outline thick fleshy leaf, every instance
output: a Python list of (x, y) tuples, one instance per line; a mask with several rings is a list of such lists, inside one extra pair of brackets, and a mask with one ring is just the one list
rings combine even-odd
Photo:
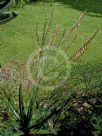
[(33, 114), (34, 103), (36, 98), (35, 97), (34, 88), (33, 88), (31, 97), (30, 97), (28, 109), (27, 114), (27, 124), (29, 125), (31, 119)]
[(24, 112), (24, 106), (23, 99), (22, 88), (22, 84), (20, 84), (19, 87), (19, 106), (20, 114), (20, 118), (23, 123), (24, 119), (24, 118), (26, 114)]
[(45, 135), (52, 134), (57, 135), (57, 131), (58, 133), (59, 129), (34, 129), (32, 132), (32, 134), (39, 135), (41, 135), (44, 134), (42, 135), (47, 134)]

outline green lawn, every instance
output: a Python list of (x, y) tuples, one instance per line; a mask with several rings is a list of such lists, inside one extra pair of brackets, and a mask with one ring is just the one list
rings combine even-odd
[[(45, 20), (49, 15), (51, 11), (51, 5), (43, 0), (37, 3), (30, 5), (26, 5), (23, 9), (19, 9), (18, 12), (19, 16), (15, 19), (8, 23), (0, 26), (0, 63), (5, 64), (6, 64), (12, 60), (19, 60), (25, 62), (27, 61), (27, 59), (32, 51), (38, 46), (35, 39), (35, 28), (36, 22), (39, 22), (40, 30), (40, 32), (42, 32), (42, 28), (44, 24)], [(75, 44), (72, 49), (77, 49), (97, 28), (97, 27), (101, 27), (102, 28), (102, 2), (101, 0), (97, 0), (97, 2), (90, 0), (79, 0), (58, 0), (56, 3), (53, 20), (53, 28), (56, 26), (60, 26), (60, 27), (63, 31), (66, 26), (70, 27), (73, 23), (74, 23), (81, 13), (83, 11), (87, 8), (87, 14), (81, 26), (78, 30), (78, 37), (75, 42)], [(90, 45), (91, 45), (87, 51), (82, 57), (83, 62), (84, 61), (96, 61), (101, 62), (102, 54), (102, 29), (101, 30), (97, 36)], [(33, 44), (34, 41), (34, 46)]]

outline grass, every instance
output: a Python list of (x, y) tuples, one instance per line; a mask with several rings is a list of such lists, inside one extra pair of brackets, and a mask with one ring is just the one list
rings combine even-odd
[[(40, 30), (41, 33), (45, 20), (49, 15), (51, 11), (51, 6), (48, 2), (38, 1), (40, 2), (30, 5), (26, 5), (24, 9), (19, 9), (18, 12), (19, 16), (15, 19), (8, 23), (0, 26), (0, 63), (3, 64), (7, 64), (12, 60), (16, 60), (14, 59), (24, 62), (26, 62), (29, 56), (32, 52), (32, 51), (38, 47), (37, 43), (35, 39), (35, 28), (36, 22), (39, 22)], [(89, 9), (89, 7), (88, 3), (87, 4), (82, 2), (82, 0), (77, 1), (75, 0), (75, 5), (73, 1), (69, 0), (59, 0), (56, 4), (54, 13), (52, 31), (55, 27), (56, 26), (60, 26), (61, 30), (63, 30), (67, 25), (70, 29), (70, 27), (76, 20), (80, 15), (82, 11), (84, 11), (86, 8)], [(87, 11), (87, 14), (81, 26), (78, 31), (78, 37), (75, 42), (75, 45), (73, 45), (72, 51), (78, 48), (98, 27), (102, 27), (102, 17), (101, 19), (102, 12), (100, 9), (102, 5), (101, 1), (98, 0), (96, 4), (94, 0), (93, 1), (91, 0), (89, 4), (91, 3), (90, 8), (91, 9)], [(102, 41), (102, 29), (100, 32), (90, 45), (91, 45), (88, 50), (82, 57), (82, 61), (86, 61), (90, 62), (91, 61), (97, 62), (101, 62), (102, 54), (102, 45), (101, 47)]]

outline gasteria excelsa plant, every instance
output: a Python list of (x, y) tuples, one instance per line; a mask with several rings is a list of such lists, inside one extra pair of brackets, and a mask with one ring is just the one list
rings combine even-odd
[(22, 86), (20, 83), (19, 88), (19, 103), (17, 106), (17, 102), (15, 102), (13, 98), (10, 97), (10, 95), (8, 95), (6, 90), (3, 88), (2, 87), (0, 88), (3, 92), (7, 99), (9, 103), (10, 108), (16, 118), (16, 119), (18, 123), (18, 130), (17, 128), (15, 129), (19, 132), (14, 135), (20, 135), (29, 136), (34, 134), (35, 135), (43, 135), (41, 134), (47, 135), (52, 134), (56, 135), (59, 129), (57, 128), (53, 128), (47, 127), (47, 129), (45, 124), (48, 123), (48, 120), (51, 119), (52, 116), (60, 114), (63, 107), (64, 106), (66, 105), (68, 100), (71, 98), (71, 94), (64, 98), (65, 99), (61, 98), (59, 99), (61, 100), (55, 99), (53, 92), (50, 96), (50, 103), (45, 108), (44, 104), (41, 108), (38, 109), (37, 107), (36, 96), (38, 90), (34, 86), (31, 92), (30, 98), (26, 107), (23, 98), (22, 90)]
[[(38, 26), (37, 24), (36, 31), (36, 37), (38, 44), (39, 46), (40, 44), (40, 49), (37, 55), (38, 56), (36, 60), (32, 62), (37, 63), (33, 65), (36, 66), (35, 73), (35, 78), (37, 78), (37, 83), (39, 83), (38, 86), (34, 85), (33, 85), (30, 96), (26, 104), (25, 105), (24, 97), (22, 91), (24, 91), (22, 88), (22, 84), (19, 85), (19, 100), (18, 105), (14, 100), (14, 99), (10, 97), (5, 88), (1, 87), (1, 89), (6, 97), (9, 103), (11, 109), (17, 120), (18, 126), (19, 126), (18, 131), (21, 132), (21, 135), (28, 136), (32, 134), (36, 135), (47, 134), (45, 135), (53, 134), (57, 134), (58, 130), (58, 128), (56, 128), (49, 126), (49, 119), (51, 119), (54, 115), (55, 117), (60, 114), (64, 107), (72, 97), (73, 93), (67, 92), (67, 95), (60, 95), (60, 89), (62, 94), (63, 90), (63, 87), (66, 83), (69, 80), (64, 80), (63, 84), (56, 86), (55, 85), (56, 82), (60, 82), (61, 76), (64, 72), (63, 72), (65, 64), (67, 63), (67, 57), (63, 62), (61, 58), (58, 54), (56, 56), (60, 59), (60, 63), (57, 63), (57, 66), (55, 65), (50, 66), (50, 69), (48, 69), (49, 65), (49, 60), (45, 63), (47, 63), (46, 67), (44, 67), (46, 52), (45, 44), (47, 47), (51, 47), (49, 52), (51, 57), (49, 58), (50, 60), (50, 64), (53, 64), (51, 60), (52, 56), (55, 56), (55, 50), (54, 46), (57, 40), (58, 42), (58, 47), (56, 47), (56, 50), (60, 48), (66, 52), (75, 40), (77, 36), (75, 35), (74, 34), (74, 38), (72, 38), (70, 43), (68, 44), (70, 34), (72, 34), (76, 31), (84, 17), (85, 13), (85, 12), (81, 14), (81, 15), (77, 21), (71, 28), (72, 29), (65, 29), (61, 37), (58, 41), (57, 37), (57, 35), (59, 39), (58, 33), (58, 29), (56, 29), (51, 38), (49, 42), (48, 41), (48, 35), (50, 30), (52, 15), (53, 11), (50, 18), (46, 21), (46, 22), (44, 26), (43, 35), (41, 39), (38, 30)], [(79, 59), (79, 58), (86, 50), (89, 44), (95, 37), (99, 30), (99, 27), (92, 35), (89, 39), (85, 41), (81, 47), (82, 48), (79, 48), (77, 52), (69, 57), (68, 61), (73, 62), (74, 62)], [(45, 104), (38, 104), (37, 99), (39, 90), (41, 89), (44, 90), (44, 88), (49, 89), (49, 87), (44, 87), (47, 85), (46, 84), (51, 87), (51, 86), (55, 86), (50, 89), (53, 91), (50, 91), (51, 93), (47, 99), (47, 103), (46, 101)], [(50, 79), (50, 83), (49, 84), (46, 80), (46, 75), (49, 75), (52, 73), (56, 71), (60, 73), (58, 75), (54, 82), (54, 78)], [(42, 74), (42, 70), (46, 70), (46, 69), (49, 71), (45, 72), (43, 76)], [(33, 64), (28, 61), (28, 65)], [(67, 46), (65, 46), (66, 41), (67, 42)], [(31, 55), (30, 60), (33, 59)], [(63, 68), (59, 70), (60, 69), (63, 65)], [(63, 49), (60, 47), (63, 46)], [(30, 79), (32, 79), (31, 77), (30, 75)], [(52, 55), (51, 53), (52, 50)], [(55, 58), (54, 61), (56, 60)], [(64, 94), (66, 93), (65, 91)]]

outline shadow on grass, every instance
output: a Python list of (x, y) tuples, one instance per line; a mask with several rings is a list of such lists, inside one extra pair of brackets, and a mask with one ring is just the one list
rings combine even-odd
[[(102, 0), (53, 0), (56, 2), (63, 4), (72, 8), (79, 11), (83, 11), (87, 10), (88, 15), (92, 16), (95, 17), (93, 16), (98, 17), (102, 17)], [(48, 3), (48, 0), (42, 0), (43, 2), (47, 1)]]

